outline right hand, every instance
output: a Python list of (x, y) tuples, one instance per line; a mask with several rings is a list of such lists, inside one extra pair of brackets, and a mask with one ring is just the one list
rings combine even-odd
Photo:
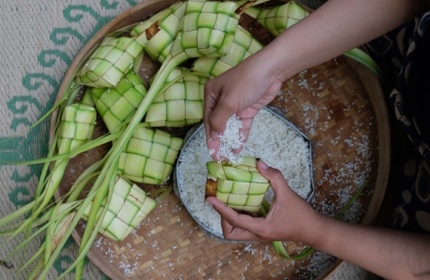
[(221, 223), (224, 236), (227, 239), (249, 241), (284, 241), (289, 240), (307, 242), (311, 242), (317, 239), (315, 235), (319, 227), (323, 222), (323, 217), (316, 212), (307, 202), (293, 191), (288, 185), (280, 171), (269, 167), (265, 163), (260, 160), (257, 164), (258, 170), (264, 177), (270, 181), (274, 194), (274, 198), (271, 204), (271, 208), (266, 217), (262, 218), (255, 218), (245, 214), (240, 214), (223, 203), (214, 197), (208, 197), (207, 201), (221, 216)]
[[(223, 160), (217, 157), (220, 143), (219, 136), (224, 134), (227, 120), (234, 114), (242, 121), (242, 128), (241, 132), (246, 142), (253, 119), (257, 113), (273, 99), (279, 91), (283, 83), (277, 76), (272, 67), (271, 60), (273, 56), (265, 58), (264, 50), (261, 51), (248, 58), (235, 67), (228, 70), (219, 76), (208, 81), (205, 86), (204, 121), (208, 148), (214, 150), (212, 156), (214, 160)], [(238, 150), (232, 152), (240, 152)]]

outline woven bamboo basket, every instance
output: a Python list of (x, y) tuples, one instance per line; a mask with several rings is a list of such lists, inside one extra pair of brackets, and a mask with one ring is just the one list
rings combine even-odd
[[(388, 116), (381, 87), (376, 77), (362, 66), (343, 57), (339, 57), (331, 61), (299, 73), (284, 84), (281, 94), (270, 104), (283, 112), (286, 118), (308, 136), (313, 146), (313, 156), (315, 191), (313, 204), (317, 210), (332, 215), (341, 209), (344, 197), (349, 197), (360, 186), (356, 182), (366, 180), (368, 184), (357, 202), (359, 206), (353, 222), (368, 224), (372, 222), (379, 208), (385, 192), (389, 169), (389, 140)], [(200, 229), (175, 194), (171, 192), (151, 214), (138, 229), (121, 242), (114, 242), (100, 236), (87, 254), (90, 260), (112, 279), (268, 279), (296, 279), (327, 278), (341, 265), (342, 261), (318, 253), (302, 261), (288, 261), (275, 254), (270, 244), (227, 244), (208, 237)], [(108, 34), (118, 29), (140, 21), (171, 4), (173, 1), (147, 0), (128, 10), (103, 27), (81, 50), (73, 61), (60, 86), (58, 99), (71, 83), (77, 71), (101, 40)], [(85, 168), (105, 154), (109, 147), (105, 146), (86, 153), (71, 160), (57, 196), (65, 193), (70, 185)], [(272, 39), (257, 28), (256, 23), (244, 17), (241, 24), (250, 31), (264, 44)], [(301, 249), (302, 244), (286, 242), (287, 249), (291, 254)], [(148, 76), (156, 70), (157, 66), (149, 61), (143, 61)], [(74, 240), (79, 244), (83, 230), (81, 224), (73, 233)], [(98, 124), (96, 133), (104, 133), (106, 128)], [(55, 126), (56, 112), (52, 117), (51, 134)], [(151, 190), (150, 186), (141, 185), (145, 190)]]

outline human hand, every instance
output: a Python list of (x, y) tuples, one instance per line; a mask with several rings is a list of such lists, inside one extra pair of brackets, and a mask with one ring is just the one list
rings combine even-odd
[[(220, 141), (219, 136), (224, 134), (227, 121), (232, 115), (236, 115), (242, 123), (242, 128), (240, 132), (246, 142), (254, 116), (275, 97), (282, 85), (282, 81), (278, 78), (271, 65), (271, 58), (265, 58), (266, 55), (263, 50), (258, 53), (248, 58), (238, 65), (215, 78), (208, 81), (205, 86), (205, 92), (204, 121), (208, 148), (214, 151), (212, 155), (214, 160), (223, 160), (217, 157), (219, 149)], [(241, 149), (232, 151), (238, 153)]]
[(224, 237), (227, 239), (249, 241), (282, 241), (286, 240), (307, 242), (312, 240), (320, 221), (320, 217), (306, 201), (295, 193), (288, 185), (280, 171), (269, 167), (261, 160), (257, 164), (257, 168), (264, 177), (269, 180), (274, 192), (274, 198), (272, 202), (270, 210), (266, 217), (252, 217), (246, 214), (240, 214), (224, 204), (214, 197), (208, 197), (207, 201), (221, 216), (221, 221)]

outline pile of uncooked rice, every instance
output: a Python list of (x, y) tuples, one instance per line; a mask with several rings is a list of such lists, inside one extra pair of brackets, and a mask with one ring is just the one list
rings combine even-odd
[[(238, 163), (243, 155), (239, 153), (240, 154), (236, 154), (232, 151), (240, 149), (244, 143), (244, 136), (241, 132), (242, 127), (242, 123), (236, 115), (232, 115), (227, 121), (225, 130), (223, 134), (219, 136), (219, 142), (220, 140), (219, 149), (217, 154), (217, 158), (234, 163)], [(213, 150), (209, 150), (209, 154), (212, 156)]]
[[(312, 188), (311, 154), (309, 143), (293, 128), (284, 120), (270, 110), (264, 109), (254, 119), (249, 136), (240, 155), (245, 155), (260, 158), (270, 166), (280, 170), (293, 190), (303, 198), (307, 198)], [(207, 175), (206, 163), (212, 160), (207, 148), (204, 130), (202, 126), (184, 146), (179, 157), (176, 172), (177, 181), (176, 185), (180, 198), (192, 216), (208, 234), (219, 238), (223, 238), (219, 214), (205, 202), (205, 187)], [(270, 188), (266, 199), (271, 200), (273, 193)]]

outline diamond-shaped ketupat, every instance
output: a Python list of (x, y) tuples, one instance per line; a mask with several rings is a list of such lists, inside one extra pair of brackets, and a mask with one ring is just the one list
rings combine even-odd
[(122, 37), (118, 38), (106, 37), (92, 54), (89, 58), (87, 63), (81, 67), (80, 71), (77, 74), (75, 80), (77, 84), (84, 85), (96, 88), (109, 88), (116, 87), (120, 81), (138, 61), (136, 58), (142, 53), (143, 47), (134, 38)]
[(170, 74), (165, 83), (165, 88), (150, 106), (145, 117), (145, 122), (149, 124), (152, 127), (182, 127), (191, 125), (200, 122), (203, 117), (203, 109), (204, 105), (203, 101), (204, 93), (204, 86), (207, 80), (207, 78), (192, 72), (185, 68), (175, 68)]
[(236, 210), (246, 212), (252, 214), (259, 214), (262, 208), (261, 206), (264, 196), (270, 185), (268, 181), (260, 174), (256, 168), (257, 159), (244, 156), (240, 162), (234, 164), (232, 163), (212, 161), (207, 163), (208, 174), (206, 184), (206, 197), (211, 196), (216, 196), (217, 198), (228, 206)]
[(136, 111), (138, 106), (144, 98), (147, 92), (140, 77), (135, 72), (130, 72), (123, 78), (119, 82), (117, 87), (113, 88), (96, 88), (88, 87), (86, 91), (89, 93), (94, 103), (96, 108), (110, 132), (115, 132), (130, 120)]
[(182, 145), (183, 139), (178, 137), (174, 137), (167, 132), (162, 130), (149, 128), (146, 123), (142, 123), (135, 131), (124, 150), (119, 157), (118, 170), (120, 174), (134, 182), (159, 185), (163, 184), (169, 177), (171, 173), (179, 151)]
[[(130, 234), (133, 230), (137, 228), (146, 216), (153, 210), (156, 205), (156, 201), (153, 199), (147, 196), (146, 192), (136, 185), (131, 183), (120, 177), (118, 177), (113, 189), (113, 195), (107, 206), (107, 199), (103, 202), (103, 206), (99, 210), (97, 214), (99, 219), (106, 207), (108, 208), (102, 220), (99, 232), (105, 236), (115, 241), (121, 241)], [(92, 206), (91, 202), (84, 211), (83, 218), (88, 219)]]

